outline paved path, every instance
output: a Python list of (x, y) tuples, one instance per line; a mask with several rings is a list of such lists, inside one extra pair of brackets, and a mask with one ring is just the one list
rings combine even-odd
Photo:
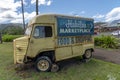
[(106, 61), (118, 64), (120, 64), (120, 50), (113, 50), (115, 51), (111, 50), (99, 49), (95, 49), (95, 53), (94, 51), (93, 56), (94, 58)]

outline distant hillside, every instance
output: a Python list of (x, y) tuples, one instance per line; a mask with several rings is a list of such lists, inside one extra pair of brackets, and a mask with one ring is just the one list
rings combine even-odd
[(120, 24), (120, 19), (112, 21), (109, 25), (113, 26), (117, 26), (118, 24), (119, 22)]
[(100, 26), (104, 24), (108, 24), (105, 22), (97, 22), (93, 24), (96, 26)]
[(22, 27), (23, 28), (21, 23), (9, 23), (7, 24), (0, 24), (0, 30), (2, 30), (8, 27), (13, 27), (11, 26), (18, 27)]
[(93, 25), (97, 26), (110, 27), (117, 27), (118, 25), (119, 22), (120, 24), (120, 19), (116, 20), (115, 20), (111, 22), (97, 22)]

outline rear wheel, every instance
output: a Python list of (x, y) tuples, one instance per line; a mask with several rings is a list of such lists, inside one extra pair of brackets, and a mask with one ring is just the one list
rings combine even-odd
[(51, 72), (57, 72), (59, 69), (59, 65), (54, 63), (55, 64), (52, 64)]
[(83, 59), (90, 59), (92, 56), (92, 50), (88, 49), (89, 50), (86, 50), (83, 56)]
[(36, 66), (36, 70), (39, 71), (46, 72), (50, 71), (51, 67), (52, 67), (52, 63), (49, 57), (45, 56), (41, 56), (43, 57), (38, 58), (35, 65)]

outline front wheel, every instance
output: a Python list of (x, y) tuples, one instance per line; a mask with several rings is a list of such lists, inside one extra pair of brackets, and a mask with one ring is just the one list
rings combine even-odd
[(45, 56), (41, 56), (41, 57), (37, 59), (36, 64), (35, 63), (36, 70), (40, 72), (40, 71), (45, 72), (51, 71), (50, 70), (52, 66), (52, 63), (49, 57)]
[(90, 59), (92, 56), (92, 50), (88, 49), (89, 50), (86, 50), (83, 56), (83, 59)]

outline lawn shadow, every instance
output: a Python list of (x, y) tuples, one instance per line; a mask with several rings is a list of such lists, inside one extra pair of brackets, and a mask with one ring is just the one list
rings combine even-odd
[[(80, 65), (84, 62), (86, 61), (84, 61), (79, 57), (75, 57), (77, 58), (72, 58), (64, 60), (57, 62), (58, 66), (59, 64), (60, 69), (57, 73), (56, 71), (55, 73), (60, 74), (62, 73), (63, 75), (63, 73), (66, 74), (68, 69), (70, 69), (72, 67)], [(47, 72), (44, 73), (42, 72), (37, 72), (35, 69), (34, 63), (29, 63), (24, 65), (23, 64), (22, 69), (18, 70), (16, 70), (16, 74), (22, 78), (30, 78), (35, 75), (39, 75), (43, 73), (44, 75), (45, 74), (47, 74)], [(48, 74), (49, 74), (49, 73), (48, 72)], [(53, 74), (54, 74), (54, 73), (53, 73)]]
[(74, 57), (76, 58), (72, 58), (60, 61), (57, 63), (59, 66), (61, 71), (62, 70), (64, 71), (70, 68), (71, 67), (75, 66), (80, 65), (84, 62), (86, 62), (84, 60), (79, 57)]

